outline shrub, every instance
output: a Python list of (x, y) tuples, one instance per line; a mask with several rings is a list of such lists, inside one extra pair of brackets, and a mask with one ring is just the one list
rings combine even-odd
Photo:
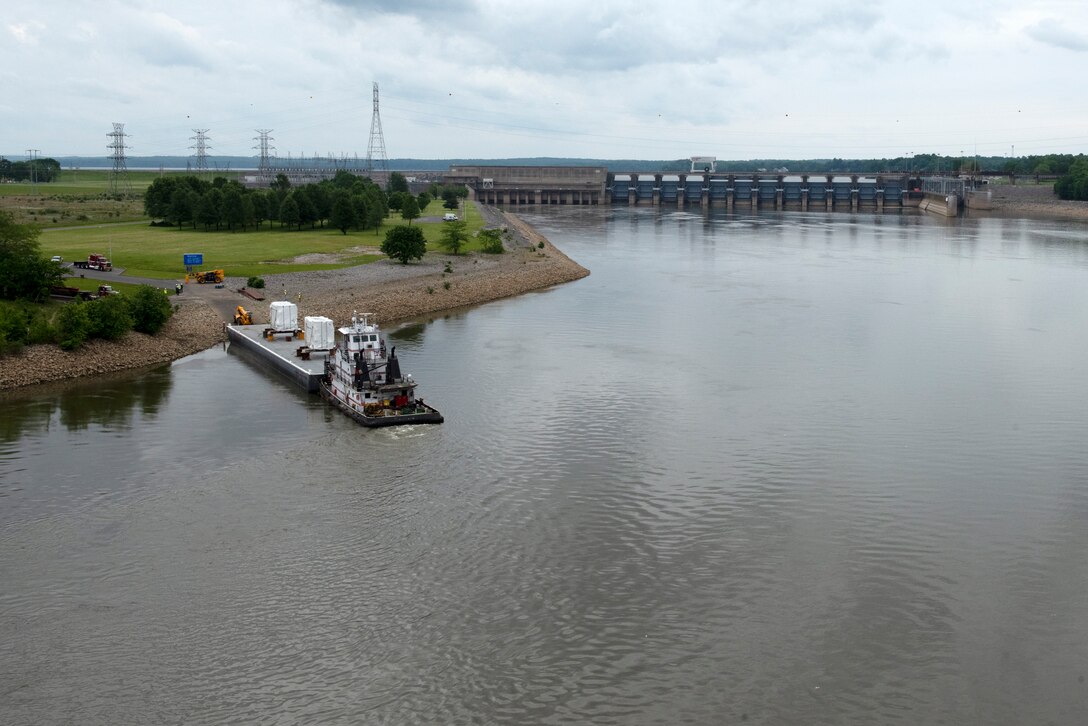
[(543, 241), (539, 241), (537, 245), (538, 249), (543, 249), (544, 247), (545, 246)]
[(64, 306), (59, 313), (56, 320), (57, 336), (57, 342), (63, 350), (73, 350), (81, 346), (90, 334), (91, 324), (87, 309), (91, 305), (78, 302), (74, 302)]
[(165, 324), (174, 312), (168, 297), (160, 293), (158, 289), (144, 284), (128, 299), (129, 309), (133, 322), (132, 326), (136, 331), (152, 335), (158, 332)]
[(247, 279), (247, 286), (252, 288), (261, 289), (265, 287), (265, 282), (262, 277), (252, 276)]
[(109, 295), (87, 305), (91, 336), (110, 340), (115, 340), (121, 337), (133, 327), (133, 316), (129, 308), (129, 304), (120, 295)]
[(447, 280), (443, 282), (443, 288), (448, 291), (451, 287), (451, 282)]
[(6, 355), (18, 353), (26, 342), (27, 334), (26, 314), (16, 306), (0, 306), (0, 355)]
[(55, 343), (57, 338), (57, 331), (43, 311), (38, 311), (31, 320), (28, 327), (27, 338), (28, 344), (38, 344)]
[(501, 230), (495, 229), (481, 230), (478, 234), (481, 239), (481, 250), (486, 253), (493, 254), (500, 254), (504, 252), (504, 249)]

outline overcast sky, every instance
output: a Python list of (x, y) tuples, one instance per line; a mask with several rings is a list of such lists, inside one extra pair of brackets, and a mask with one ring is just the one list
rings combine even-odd
[(709, 2), (442, 0), (187, 0), (172, 2), (125, 0), (4, 0), (0, 21), (0, 152), (16, 160), (33, 147), (43, 156), (106, 155), (112, 122), (125, 123), (129, 156), (193, 154), (194, 129), (208, 129), (210, 154), (255, 156), (256, 129), (270, 129), (277, 156), (366, 155), (371, 130), (373, 81), (380, 83), (380, 113), (388, 158), (562, 157), (669, 159), (708, 154), (722, 159), (894, 157), (911, 153), (1015, 155), (1088, 151), (1088, 2), (1050, 2)]

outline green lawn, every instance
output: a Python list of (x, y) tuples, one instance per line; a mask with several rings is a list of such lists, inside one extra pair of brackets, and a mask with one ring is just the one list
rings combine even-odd
[[(45, 256), (60, 255), (67, 261), (85, 259), (90, 252), (110, 255), (115, 267), (125, 268), (127, 275), (167, 280), (172, 280), (184, 275), (183, 253), (203, 253), (204, 269), (224, 269), (228, 276), (244, 277), (291, 272), (333, 269), (363, 264), (381, 259), (383, 255), (352, 250), (361, 246), (378, 248), (391, 225), (404, 223), (394, 212), (377, 234), (372, 230), (343, 234), (338, 230), (327, 228), (287, 230), (266, 222), (262, 230), (243, 232), (211, 231), (139, 225), (45, 230), (40, 238), (41, 250)], [(430, 250), (437, 250), (443, 222), (417, 222), (412, 225), (422, 228)], [(314, 253), (344, 255), (339, 262), (313, 264), (289, 262), (299, 256)], [(469, 203), (466, 215), (469, 235), (483, 227), (483, 220), (473, 203)], [(424, 212), (424, 216), (440, 216), (445, 212), (440, 201), (433, 201)], [(478, 243), (473, 238), (464, 250), (478, 249)]]

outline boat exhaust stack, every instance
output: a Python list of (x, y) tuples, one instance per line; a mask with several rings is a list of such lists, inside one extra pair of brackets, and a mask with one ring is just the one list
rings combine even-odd
[(396, 346), (392, 346), (386, 365), (386, 381), (390, 383), (401, 379), (401, 373), (398, 359), (395, 356)]

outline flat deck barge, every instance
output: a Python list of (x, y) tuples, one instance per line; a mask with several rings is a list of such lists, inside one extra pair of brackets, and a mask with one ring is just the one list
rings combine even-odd
[(324, 373), (325, 354), (314, 354), (309, 361), (296, 356), (297, 349), (307, 343), (299, 338), (287, 339), (282, 333), (269, 342), (262, 333), (269, 327), (266, 325), (226, 325), (229, 341), (254, 354), (269, 366), (295, 382), (311, 393), (319, 393), (320, 381)]

